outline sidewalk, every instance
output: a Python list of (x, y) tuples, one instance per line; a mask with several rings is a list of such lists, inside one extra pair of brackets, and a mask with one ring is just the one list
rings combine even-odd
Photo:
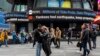
[[(35, 55), (36, 51), (36, 44), (34, 48), (33, 49), (32, 44), (27, 44), (23, 45), (17, 44), (19, 45), (9, 45), (9, 47), (2, 46), (2, 48), (0, 48), (0, 56), (37, 56)], [(59, 49), (54, 48), (54, 45), (51, 46), (52, 52), (51, 56), (79, 56), (83, 53), (81, 52), (79, 52), (79, 48), (76, 47), (76, 45), (77, 41), (73, 41), (73, 44), (68, 45), (67, 42), (68, 41), (62, 41), (61, 44), (61, 48)], [(100, 56), (100, 39), (98, 36), (98, 38), (97, 41), (98, 39), (97, 44), (97, 49), (92, 50), (89, 56)], [(40, 56), (45, 56), (44, 52), (42, 50), (42, 55)]]

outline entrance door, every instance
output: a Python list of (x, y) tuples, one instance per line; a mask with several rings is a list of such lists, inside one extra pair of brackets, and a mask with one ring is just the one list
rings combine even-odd
[(15, 29), (16, 27), (16, 32), (19, 33), (22, 28), (25, 29), (26, 32), (28, 32), (28, 23), (26, 22), (19, 22), (14, 24), (16, 25)]

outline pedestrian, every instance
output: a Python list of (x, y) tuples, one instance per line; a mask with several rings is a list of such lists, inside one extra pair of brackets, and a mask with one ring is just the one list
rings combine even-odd
[(92, 27), (92, 40), (93, 44), (92, 48), (94, 48), (95, 50), (96, 46), (96, 41), (98, 33), (97, 29), (98, 31), (98, 25), (96, 24), (91, 23)]
[(1, 33), (1, 38), (4, 38), (4, 44), (7, 48), (8, 46), (8, 32), (5, 30), (4, 29)]
[(31, 44), (32, 40), (32, 34), (30, 32), (28, 35), (28, 42), (30, 42)]
[(2, 46), (4, 41), (4, 37), (2, 37), (1, 32), (2, 34), (2, 29), (0, 29), (0, 48)]
[(21, 40), (21, 44), (24, 44), (25, 42), (26, 37), (26, 33), (25, 30), (23, 30), (20, 32)]
[(71, 41), (72, 35), (72, 28), (69, 28), (68, 31), (68, 44), (71, 43), (72, 43), (72, 39)]
[(83, 49), (83, 55), (81, 56), (85, 56), (89, 54), (91, 52), (89, 51), (91, 50), (87, 49), (87, 45), (89, 37), (89, 32), (88, 25), (84, 23), (82, 26), (83, 27), (82, 36), (81, 40)]
[(50, 37), (50, 46), (52, 43), (53, 41), (53, 43), (56, 47), (56, 43), (55, 34), (55, 30), (52, 28), (50, 28), (50, 33), (49, 31)]
[(92, 31), (92, 37), (93, 47), (95, 50), (96, 46), (96, 45), (97, 33), (96, 29), (93, 28)]
[(91, 41), (92, 39), (91, 32), (92, 34), (91, 29), (91, 24), (88, 24), (89, 33), (89, 37), (88, 41), (89, 49), (92, 50)]
[(80, 52), (82, 49), (82, 43), (81, 38), (82, 40), (83, 34), (84, 26), (82, 24), (81, 28), (80, 37), (80, 41), (79, 39), (80, 47), (79, 45), (80, 48)]
[(49, 31), (45, 31), (45, 30), (44, 26), (39, 26), (37, 30), (35, 30), (34, 35), (34, 39), (33, 48), (37, 41), (36, 53), (36, 56), (41, 56), (41, 51), (42, 47), (44, 51), (46, 55), (47, 56), (49, 56), (51, 53), (50, 47), (48, 41), (47, 42), (48, 36), (50, 34), (46, 33)]
[(16, 44), (17, 38), (16, 32), (14, 30), (12, 33), (13, 40), (13, 44)]
[(42, 37), (40, 35), (41, 30), (42, 26), (40, 25), (38, 25), (38, 28), (33, 31), (34, 40), (33, 43), (33, 48), (37, 41), (36, 52), (36, 56), (41, 56), (42, 43)]
[(25, 43), (28, 43), (29, 33), (25, 33)]
[(49, 31), (47, 27), (45, 26), (42, 27), (42, 31), (43, 37), (42, 35), (43, 41), (42, 46), (44, 51), (46, 55), (46, 56), (50, 56), (51, 52), (51, 50), (49, 40)]
[[(35, 29), (34, 30), (32, 33), (33, 41), (33, 48), (36, 43), (37, 39), (37, 37), (40, 37), (38, 35), (40, 34), (37, 32), (41, 31), (41, 29), (42, 25), (40, 24), (37, 25), (39, 26)], [(39, 42), (40, 42), (40, 41), (39, 40)], [(40, 45), (41, 45), (41, 44), (40, 43)]]
[(55, 38), (56, 36), (56, 48), (60, 48), (60, 43), (61, 35), (61, 31), (58, 26), (56, 29)]

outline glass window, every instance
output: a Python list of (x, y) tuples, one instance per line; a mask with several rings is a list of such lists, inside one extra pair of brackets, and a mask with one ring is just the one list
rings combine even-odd
[(47, 4), (48, 0), (37, 0), (36, 7), (47, 7)]
[(21, 11), (26, 11), (27, 7), (26, 5), (21, 5)]
[(81, 0), (71, 0), (74, 2), (81, 2)]
[(83, 8), (86, 9), (91, 9), (89, 2), (83, 2)]
[(16, 11), (20, 11), (20, 5), (16, 5)]
[(81, 2), (73, 2), (73, 8), (82, 8), (82, 6)]
[(14, 10), (16, 11), (20, 11), (23, 12), (27, 10), (27, 6), (25, 5), (15, 5), (15, 6)]
[(61, 3), (61, 7), (64, 8), (71, 8), (71, 1), (69, 0), (63, 0)]
[(48, 0), (48, 7), (59, 7), (59, 0)]

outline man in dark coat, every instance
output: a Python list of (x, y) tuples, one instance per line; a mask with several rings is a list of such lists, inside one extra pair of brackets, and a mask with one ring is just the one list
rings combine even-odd
[(48, 35), (49, 35), (45, 28), (43, 27), (45, 26), (43, 26), (39, 27), (36, 31), (35, 29), (34, 37), (33, 48), (36, 42), (37, 42), (36, 55), (37, 56), (41, 56), (41, 50), (43, 47), (44, 53), (45, 51), (46, 56), (50, 56), (51, 52), (50, 46), (48, 40)]
[(87, 49), (87, 45), (89, 37), (89, 30), (87, 24), (83, 24), (84, 29), (82, 34), (82, 38), (81, 38), (83, 50), (83, 55), (81, 56), (85, 56), (90, 53), (90, 50)]

